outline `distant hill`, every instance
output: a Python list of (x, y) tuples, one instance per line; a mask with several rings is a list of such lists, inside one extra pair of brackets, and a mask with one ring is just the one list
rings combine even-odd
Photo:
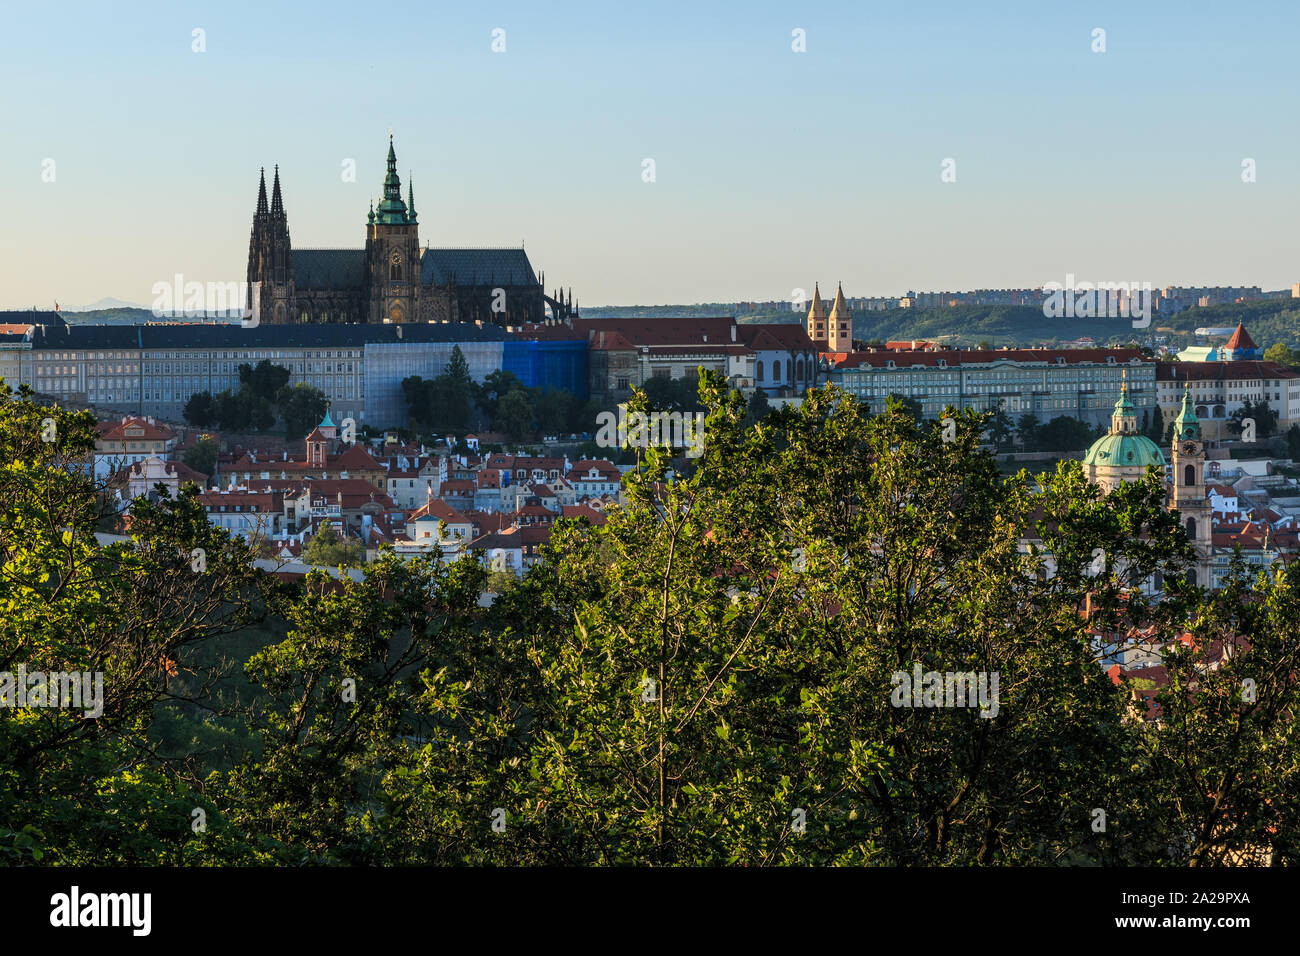
[(64, 307), (60, 309), (61, 313), (73, 312), (79, 313), (126, 309), (142, 309), (146, 308), (136, 303), (128, 302), (110, 297), (106, 297), (86, 306), (74, 307)]
[(61, 311), (61, 316), (71, 325), (90, 324), (123, 325), (142, 324), (154, 320), (152, 311), (145, 308), (129, 306), (87, 311)]
[[(995, 346), (1052, 344), (1091, 336), (1099, 345), (1148, 344), (1158, 335), (1166, 338), (1171, 345), (1181, 347), (1195, 343), (1194, 330), (1199, 327), (1232, 327), (1242, 321), (1259, 346), (1266, 348), (1278, 341), (1300, 350), (1300, 299), (1271, 299), (1238, 304), (1186, 309), (1170, 317), (1153, 316), (1147, 328), (1133, 328), (1131, 318), (1048, 318), (1038, 307), (1001, 305), (961, 306), (938, 309), (896, 309), (854, 312), (854, 338), (861, 341), (920, 339), (967, 346), (986, 341)], [(604, 307), (583, 309), (583, 317), (600, 318), (735, 315), (740, 323), (802, 323), (802, 314), (787, 310), (759, 313), (741, 311), (736, 302), (687, 305)]]

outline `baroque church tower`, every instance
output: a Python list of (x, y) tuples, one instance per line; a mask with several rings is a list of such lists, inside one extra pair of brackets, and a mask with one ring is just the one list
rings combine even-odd
[(1197, 553), (1196, 583), (1203, 587), (1211, 587), (1210, 564), (1212, 548), (1211, 506), (1205, 490), (1205, 465), (1206, 459), (1199, 421), (1195, 415), (1188, 385), (1185, 385), (1182, 407), (1174, 425), (1172, 444), (1173, 477), (1170, 506), (1178, 510), (1190, 540)]
[(257, 296), (259, 313), (266, 322), (283, 323), (291, 320), (294, 307), (294, 286), (291, 243), (282, 197), (277, 165), (274, 172), (273, 194), (269, 206), (267, 201), (264, 168), (261, 173), (258, 200), (251, 233), (247, 277), (249, 289), (247, 307), (253, 308), (253, 297)]
[(419, 321), (418, 315), (421, 278), (421, 262), (418, 238), (418, 227), (413, 195), (413, 184), (408, 183), (409, 204), (402, 201), (400, 179), (397, 173), (395, 151), (391, 135), (382, 198), (377, 209), (372, 209), (368, 216), (365, 256), (367, 285), (370, 290), (369, 321), (373, 323), (401, 323)]

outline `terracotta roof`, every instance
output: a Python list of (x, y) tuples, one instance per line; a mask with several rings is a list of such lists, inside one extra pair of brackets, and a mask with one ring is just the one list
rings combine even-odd
[(449, 524), (473, 524), (470, 518), (453, 508), (440, 499), (434, 499), (407, 515), (407, 521), (412, 522), (423, 519), (429, 519), (443, 521)]
[[(148, 420), (140, 418), (130, 418), (125, 421), (101, 422), (96, 425), (100, 440), (109, 441), (166, 441), (175, 437), (175, 433), (169, 428), (163, 425), (151, 424)], [(125, 434), (128, 428), (141, 430), (142, 434), (129, 436)]]
[(648, 318), (592, 319), (574, 318), (571, 323), (574, 329), (585, 334), (614, 333), (636, 346), (653, 346), (699, 344), (734, 344), (739, 341), (734, 332), (736, 325), (734, 318), (727, 316), (711, 317), (670, 317)]
[[(740, 340), (755, 350), (776, 348), (792, 351), (812, 351), (816, 346), (801, 323), (759, 323), (737, 324), (737, 332)], [(769, 340), (776, 344), (766, 345)]]
[(1252, 339), (1242, 323), (1239, 322), (1236, 328), (1226, 344), (1225, 349), (1230, 350), (1243, 349), (1254, 350), (1258, 348), (1256, 344)]
[(341, 454), (329, 460), (329, 466), (338, 469), (382, 470), (382, 466), (368, 451), (363, 445), (354, 444)]

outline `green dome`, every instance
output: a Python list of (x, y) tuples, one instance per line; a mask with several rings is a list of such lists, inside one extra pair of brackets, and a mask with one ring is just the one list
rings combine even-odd
[(1150, 465), (1165, 467), (1166, 460), (1160, 448), (1145, 435), (1135, 434), (1109, 434), (1100, 438), (1091, 445), (1084, 459), (1084, 465), (1144, 468)]

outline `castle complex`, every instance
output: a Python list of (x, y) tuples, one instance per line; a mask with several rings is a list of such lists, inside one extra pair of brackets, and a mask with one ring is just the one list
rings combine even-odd
[(509, 326), (557, 321), (574, 314), (571, 293), (546, 296), (523, 248), (421, 248), (412, 182), (408, 182), (404, 201), (391, 136), (385, 177), (378, 207), (372, 202), (367, 218), (365, 247), (361, 249), (296, 249), (292, 246), (277, 165), (269, 203), (263, 169), (250, 238), (247, 277), (251, 309), (255, 294), (261, 322), (273, 324), (300, 323), (350, 323), (475, 322)]

